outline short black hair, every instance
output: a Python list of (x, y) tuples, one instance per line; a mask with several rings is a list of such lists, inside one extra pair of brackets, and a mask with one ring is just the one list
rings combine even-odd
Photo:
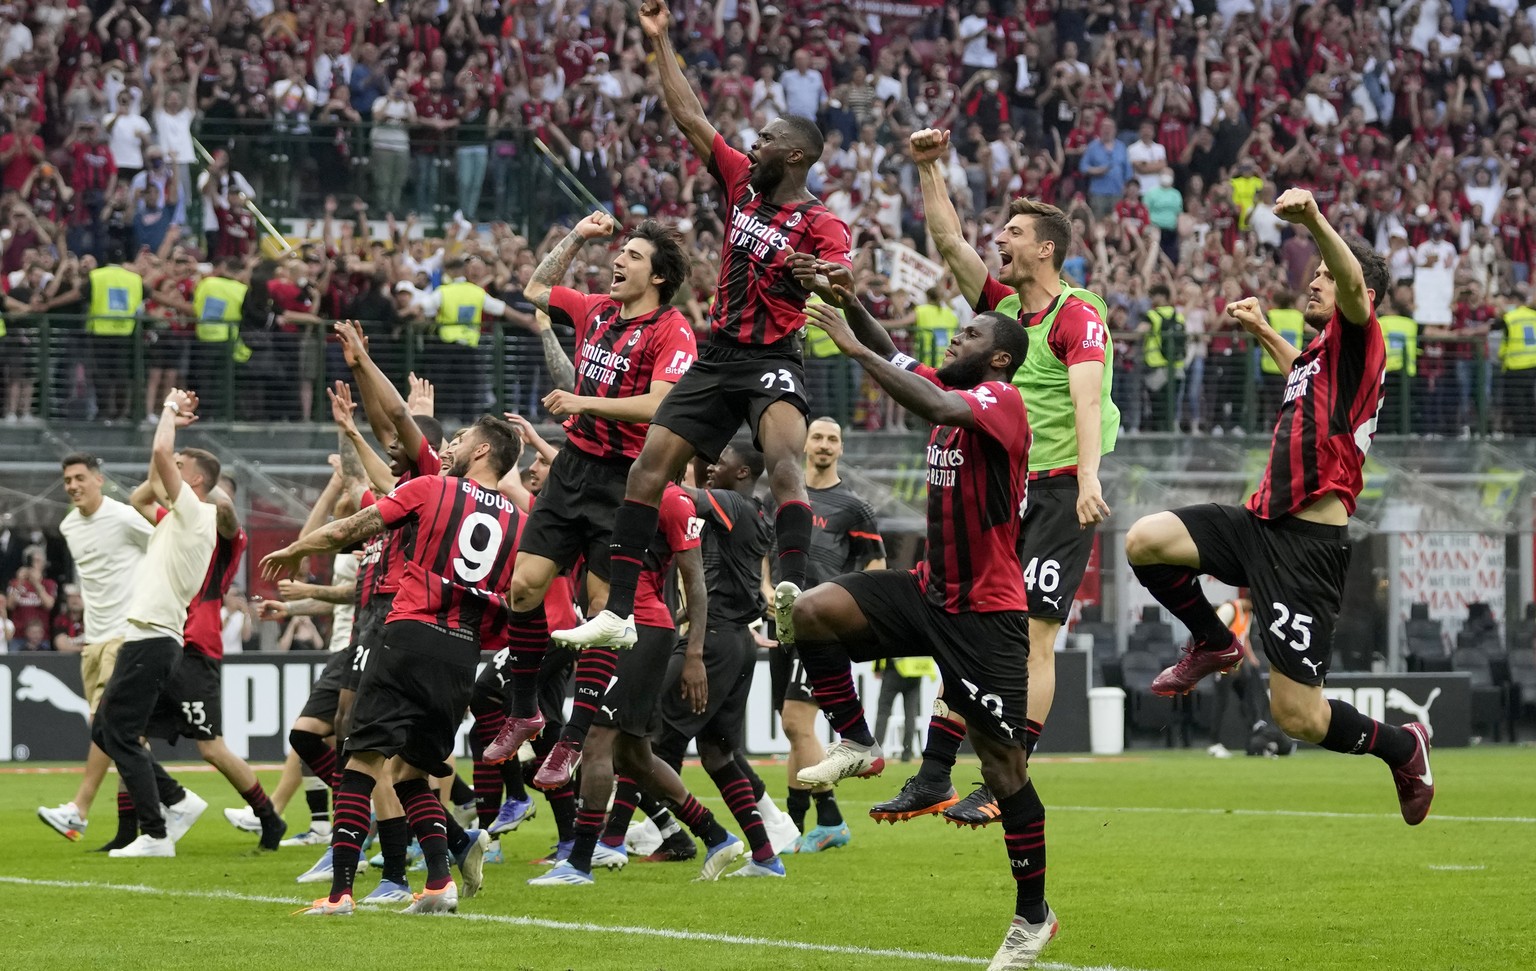
[(509, 422), (490, 414), (484, 414), (471, 426), (480, 433), (481, 440), (490, 446), (489, 460), (498, 477), (504, 476), (511, 470), (517, 467), (523, 447), (521, 436)]
[(993, 332), (993, 352), (1000, 350), (1010, 354), (1011, 361), (1005, 373), (1010, 382), (1024, 362), (1028, 350), (1029, 340), (1028, 334), (1023, 325), (1015, 318), (1006, 314), (994, 311), (988, 311), (977, 315), (977, 319), (986, 318), (992, 322)]
[(434, 451), (440, 450), (443, 446), (445, 436), (443, 427), (440, 421), (434, 417), (425, 415), (412, 415), (413, 420), (422, 434)]
[(101, 459), (90, 453), (78, 451), (67, 454), (61, 461), (61, 471), (65, 470), (74, 465), (83, 465), (93, 471), (100, 471), (102, 466)]
[(674, 296), (691, 272), (692, 264), (683, 243), (683, 237), (678, 231), (655, 219), (647, 219), (642, 221), (626, 235), (625, 241), (640, 240), (648, 242), (653, 248), (651, 259), (653, 276), (662, 276), (662, 282), (658, 287), (661, 302), (663, 306), (670, 304)]
[(1390, 287), (1390, 275), (1386, 259), (1372, 246), (1359, 236), (1351, 234), (1345, 237), (1346, 244), (1361, 266), (1365, 286), (1375, 294), (1372, 308), (1379, 307), (1388, 294)]
[(1171, 290), (1166, 284), (1159, 282), (1152, 285), (1148, 290), (1148, 295), (1151, 299), (1160, 296), (1165, 299), (1171, 298)]
[(785, 114), (780, 118), (790, 130), (799, 148), (806, 152), (807, 157), (803, 164), (808, 167), (820, 160), (824, 150), (824, 136), (814, 120), (801, 116)]
[(196, 464), (205, 481), (211, 487), (217, 485), (221, 475), (222, 468), (219, 459), (209, 452), (198, 448), (183, 448), (178, 451), (182, 456)]
[(443, 273), (445, 277), (451, 277), (456, 275), (463, 270), (466, 264), (466, 259), (461, 256), (447, 258), (443, 265)]
[(731, 441), (727, 447), (737, 455), (742, 463), (749, 471), (754, 482), (764, 474), (766, 465), (763, 453), (748, 439), (739, 439)]

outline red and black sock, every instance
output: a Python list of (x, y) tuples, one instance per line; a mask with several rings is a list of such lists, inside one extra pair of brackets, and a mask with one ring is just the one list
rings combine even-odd
[(786, 806), (786, 812), (799, 830), (805, 832), (805, 821), (811, 805), (811, 789), (790, 788), (787, 795)]
[(832, 790), (811, 791), (811, 796), (815, 803), (817, 818), (817, 826), (835, 828), (843, 825), (844, 821)]
[(616, 512), (610, 547), (609, 588), (606, 609), (620, 617), (633, 615), (635, 595), (645, 556), (658, 529), (659, 511), (657, 506), (642, 502), (626, 499)]
[(796, 646), (817, 703), (836, 732), (844, 739), (862, 745), (873, 745), (875, 740), (866, 720), (864, 710), (854, 687), (851, 662), (847, 652), (838, 642), (798, 640)]
[(754, 798), (750, 781), (744, 776), (733, 759), (719, 767), (707, 770), (751, 847), (753, 860), (764, 863), (775, 855), (767, 835), (763, 820)]
[(574, 681), (575, 687), (570, 717), (560, 734), (561, 741), (579, 747), (585, 739), (616, 671), (617, 655), (613, 650), (600, 647), (584, 649), (579, 655), (575, 666)]
[(406, 870), (410, 838), (410, 828), (406, 818), (402, 816), (386, 819), (379, 819), (377, 824), (380, 849), (383, 857), (382, 880), (404, 885), (408, 883)]
[(660, 800), (641, 792), (637, 805), (638, 809), (645, 814), (664, 836), (673, 828), (678, 825), (671, 809)]
[(1405, 729), (1373, 720), (1343, 701), (1330, 698), (1331, 720), (1321, 746), (1331, 751), (1354, 755), (1371, 754), (1380, 758), (1393, 768), (1401, 767), (1413, 758), (1417, 750), (1417, 738)]
[(774, 530), (779, 553), (778, 563), (781, 579), (803, 588), (806, 584), (806, 569), (807, 553), (811, 541), (813, 521), (811, 508), (805, 501), (792, 500), (781, 503), (776, 512)]
[(927, 737), (917, 778), (921, 781), (936, 786), (949, 786), (951, 775), (960, 747), (966, 736), (966, 724), (945, 716), (933, 715), (930, 719)]
[(472, 803), (475, 799), (475, 794), (471, 786), (456, 774), (452, 776), (449, 799), (454, 806), (463, 806)]
[(256, 781), (251, 788), (239, 793), (258, 818), (266, 818), (277, 815), (275, 810), (259, 781)]
[(615, 775), (615, 790), (606, 820), (601, 842), (609, 847), (622, 847), (640, 795), (638, 787), (632, 778), (621, 775)]
[(440, 890), (451, 881), (449, 848), (447, 839), (448, 817), (441, 801), (425, 779), (410, 779), (395, 783), (394, 787), (426, 862), (428, 875), (425, 889), (432, 891)]
[(1200, 585), (1197, 571), (1187, 567), (1162, 564), (1132, 565), (1131, 568), (1136, 577), (1161, 605), (1188, 628), (1197, 649), (1223, 649), (1232, 643), (1233, 635), (1217, 614)]
[(540, 604), (530, 611), (510, 613), (507, 634), (509, 655), (506, 668), (510, 679), (510, 716), (517, 718), (530, 718), (537, 713), (537, 676), (549, 643), (549, 629), (544, 607)]
[(752, 785), (754, 797), (754, 801), (760, 802), (766, 793), (766, 786), (762, 779), (757, 773), (742, 750), (738, 749), (733, 753), (734, 761), (744, 775)]
[(576, 810), (576, 797), (572, 783), (568, 783), (560, 788), (546, 792), (545, 796), (557, 828), (557, 840), (561, 842), (573, 841)]
[(700, 804), (690, 792), (681, 803), (671, 803), (672, 811), (676, 813), (678, 819), (709, 847), (714, 847), (728, 838), (729, 834), (716, 820), (712, 814)]
[(339, 785), (337, 755), (336, 749), (326, 743), (323, 737), (314, 733), (293, 728), (289, 734), (290, 747), (310, 769), (316, 777), (325, 781), (327, 785), (333, 788)]
[(1037, 924), (1045, 920), (1047, 912), (1045, 901), (1046, 856), (1045, 827), (1045, 810), (1030, 780), (1020, 790), (998, 801), (1011, 874), (1016, 882), (1016, 914), (1030, 923)]
[(1025, 739), (1026, 755), (1032, 755), (1037, 746), (1044, 727), (1042, 722), (1031, 720), (1026, 720), (1025, 729)]
[(575, 813), (573, 846), (567, 862), (576, 869), (589, 874), (592, 868), (592, 857), (604, 824), (606, 813), (600, 808), (587, 808), (584, 803), (579, 803)]
[(339, 787), (334, 796), (335, 805), (331, 843), (333, 872), (330, 900), (335, 903), (345, 894), (351, 894), (362, 846), (370, 832), (371, 794), (376, 785), (376, 780), (367, 774), (354, 770), (345, 770)]
[(477, 819), (480, 829), (487, 829), (495, 820), (500, 810), (503, 786), (500, 766), (477, 761), (473, 765), (474, 793)]

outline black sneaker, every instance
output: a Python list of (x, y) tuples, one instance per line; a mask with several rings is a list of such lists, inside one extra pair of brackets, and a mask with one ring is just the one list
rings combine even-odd
[(688, 835), (680, 830), (665, 838), (657, 850), (643, 858), (643, 862), (682, 862), (692, 860), (698, 855), (697, 843)]
[(914, 775), (905, 782), (897, 795), (891, 799), (873, 806), (869, 811), (870, 817), (876, 821), (885, 821), (893, 824), (926, 815), (938, 814), (959, 802), (959, 797), (951, 784), (935, 785), (924, 781), (918, 775)]
[(941, 815), (948, 821), (958, 826), (968, 826), (974, 828), (985, 826), (997, 820), (1000, 816), (1000, 809), (994, 796), (984, 783), (980, 783), (974, 791), (964, 799), (944, 810)]
[(261, 836), (258, 848), (262, 851), (276, 851), (288, 828), (286, 822), (274, 812), (260, 818), (261, 826)]

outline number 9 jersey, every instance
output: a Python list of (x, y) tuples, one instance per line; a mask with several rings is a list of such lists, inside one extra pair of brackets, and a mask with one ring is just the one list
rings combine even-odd
[(409, 620), (424, 623), (445, 631), (466, 632), (479, 640), (481, 631), (504, 623), (505, 615), (497, 594), (508, 590), (524, 516), (506, 497), (467, 478), (424, 476), (407, 481), (377, 502), (384, 525), (392, 530), (402, 530), (405, 569), (387, 623)]

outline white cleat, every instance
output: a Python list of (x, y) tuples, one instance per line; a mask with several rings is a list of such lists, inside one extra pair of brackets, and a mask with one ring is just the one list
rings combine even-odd
[(1045, 920), (1039, 924), (1029, 924), (1019, 917), (1015, 917), (1003, 942), (988, 967), (988, 971), (1020, 971), (1031, 968), (1046, 946), (1059, 931), (1059, 922), (1054, 912), (1048, 908)]
[(310, 906), (294, 913), (309, 916), (351, 916), (356, 912), (353, 897), (349, 894), (343, 894), (339, 900), (333, 902), (327, 896), (315, 900)]
[(553, 867), (546, 873), (528, 880), (527, 883), (532, 886), (589, 886), (595, 882), (593, 876), (589, 873), (578, 870), (568, 862), (562, 861)]
[(1233, 755), (1224, 745), (1218, 742), (1213, 744), (1207, 748), (1207, 753), (1211, 756), (1218, 759), (1230, 759)]
[(637, 631), (633, 615), (621, 617), (605, 609), (589, 620), (573, 629), (556, 631), (551, 634), (552, 639), (562, 646), (573, 649), (593, 647), (608, 647), (616, 649), (625, 649), (633, 647), (637, 640)]
[(774, 594), (775, 626), (775, 636), (780, 643), (794, 644), (795, 636), (792, 612), (795, 603), (802, 591), (796, 584), (784, 580), (776, 586)]
[(775, 804), (771, 796), (766, 793), (757, 804), (775, 855), (787, 852), (801, 836), (801, 832), (790, 817)]
[(329, 832), (323, 833), (311, 828), (297, 835), (281, 840), (280, 846), (287, 847), (330, 845), (331, 836)]
[(714, 847), (707, 850), (705, 860), (698, 881), (717, 881), (730, 864), (748, 852), (746, 844), (735, 836), (728, 834), (726, 840)]
[(68, 840), (77, 841), (81, 839), (88, 824), (81, 816), (75, 803), (69, 802), (57, 807), (39, 807), (36, 812), (39, 819)]
[(414, 895), (414, 902), (401, 912), (407, 914), (436, 914), (456, 912), (458, 903), (458, 891), (456, 885), (450, 881), (445, 887), (437, 891), (426, 890)]
[[(483, 869), (485, 854), (491, 843), (490, 835), (484, 831), (473, 830), (468, 833), (473, 838), (457, 861), (464, 883), (464, 898), (474, 897), (483, 885)], [(458, 892), (455, 888), (455, 901)]]
[(592, 868), (604, 867), (611, 871), (622, 869), (627, 865), (628, 855), (623, 849), (610, 846), (599, 842), (594, 849), (591, 861)]
[(161, 806), (164, 817), (168, 836), (172, 842), (178, 842), (198, 820), (208, 807), (207, 802), (189, 790), (185, 790), (184, 798), (173, 806)]
[(122, 848), (110, 850), (109, 856), (115, 858), (175, 858), (175, 842), (169, 837), (156, 838), (142, 833), (133, 842)]
[(625, 847), (629, 853), (642, 857), (648, 856), (660, 847), (664, 838), (653, 821), (647, 818), (639, 822), (631, 824), (625, 834)]
[[(243, 832), (257, 834), (261, 833), (261, 824), (255, 813), (248, 806), (238, 809), (224, 809), (223, 814), (226, 820), (235, 828)], [(282, 845), (290, 845), (287, 841), (283, 841)]]
[(846, 740), (840, 740), (827, 749), (825, 758), (819, 763), (801, 770), (797, 774), (797, 780), (802, 784), (817, 787), (831, 786), (846, 778), (878, 776), (883, 770), (885, 763), (878, 744), (863, 745)]
[(773, 878), (783, 878), (787, 875), (780, 857), (776, 856), (765, 862), (761, 863), (749, 858), (744, 865), (726, 875), (726, 879), (762, 877)]

